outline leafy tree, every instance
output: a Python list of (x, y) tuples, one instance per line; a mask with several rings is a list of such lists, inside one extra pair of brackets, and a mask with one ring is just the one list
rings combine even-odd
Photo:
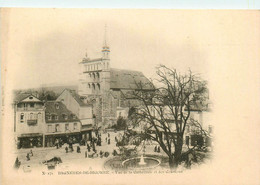
[(46, 90), (45, 88), (41, 88), (38, 93), (39, 95), (39, 99), (43, 100), (50, 101), (56, 100), (58, 96), (55, 92), (50, 90)]

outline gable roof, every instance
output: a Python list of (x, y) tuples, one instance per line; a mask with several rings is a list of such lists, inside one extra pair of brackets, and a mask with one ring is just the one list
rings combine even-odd
[[(45, 110), (46, 119), (46, 123), (66, 122), (79, 121), (79, 120), (75, 114), (74, 114), (66, 108), (66, 107), (62, 102), (54, 101), (47, 101), (45, 104), (46, 109)], [(56, 119), (52, 120), (54, 119), (49, 120), (47, 117), (49, 115), (57, 115), (58, 117), (57, 121)], [(63, 117), (63, 115), (67, 115), (67, 119), (65, 120)], [(58, 108), (56, 107), (57, 105), (58, 107)], [(74, 119), (73, 117), (74, 115)]]
[(96, 58), (94, 59), (84, 58), (83, 57), (82, 62), (79, 62), (83, 64), (84, 63), (90, 63), (98, 61), (102, 61), (104, 59), (102, 58)]
[(153, 84), (144, 76), (142, 72), (138, 71), (129, 70), (117, 69), (111, 68), (110, 79), (111, 80), (110, 84), (110, 88), (113, 89), (141, 89), (141, 87), (138, 87), (138, 84), (142, 84), (142, 89), (149, 90), (153, 90), (154, 88)]
[(75, 100), (77, 101), (80, 106), (91, 106), (91, 104), (89, 102), (85, 103), (81, 96), (78, 94), (73, 90), (67, 89)]
[[(30, 93), (18, 93), (20, 94), (16, 94), (14, 97), (14, 102), (17, 103), (21, 102), (22, 101), (31, 96), (35, 99), (36, 99), (37, 102), (41, 102), (41, 100)], [(29, 101), (32, 102), (34, 101)], [(27, 102), (26, 100), (25, 102)]]
[[(92, 106), (91, 102), (89, 101), (88, 100), (86, 104), (83, 99), (84, 98), (86, 97), (82, 97), (78, 94), (77, 93), (75, 90), (72, 90), (67, 88), (66, 89), (65, 88), (61, 94), (63, 94), (66, 90), (72, 97), (73, 98), (74, 98), (79, 105), (80, 106)], [(61, 95), (57, 98), (58, 100)]]

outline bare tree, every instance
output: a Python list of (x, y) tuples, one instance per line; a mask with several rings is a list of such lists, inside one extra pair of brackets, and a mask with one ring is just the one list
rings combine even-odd
[(171, 69), (162, 65), (157, 68), (158, 79), (157, 80), (159, 87), (152, 91), (148, 91), (143, 88), (144, 84), (139, 83), (139, 90), (134, 92), (134, 96), (142, 102), (142, 104), (135, 113), (135, 123), (143, 127), (145, 136), (157, 142), (165, 153), (168, 155), (170, 168), (176, 168), (180, 162), (182, 158), (183, 139), (186, 126), (189, 120), (191, 108), (193, 106), (204, 101), (205, 97), (204, 95), (207, 89), (206, 86), (206, 82), (202, 80), (199, 76), (194, 74), (190, 71), (186, 74), (179, 74), (176, 69)]

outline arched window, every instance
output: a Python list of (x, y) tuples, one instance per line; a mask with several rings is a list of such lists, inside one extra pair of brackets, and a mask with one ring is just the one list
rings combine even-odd
[(95, 73), (93, 73), (93, 77), (95, 80)]
[(41, 113), (39, 111), (37, 118), (38, 116), (38, 120), (42, 119), (41, 118)]
[(59, 104), (57, 102), (55, 105), (56, 110), (57, 109), (59, 109)]
[(60, 131), (59, 126), (59, 124), (56, 124), (55, 127), (55, 132), (59, 132)]
[(24, 121), (24, 113), (21, 113), (20, 118), (20, 122), (23, 123)]
[(64, 114), (62, 114), (63, 119), (66, 120), (68, 119), (68, 115)]
[(98, 72), (97, 74), (97, 78), (100, 78), (100, 74)]
[(71, 115), (72, 119), (76, 120), (74, 119), (76, 119), (76, 115), (73, 114)]
[(77, 123), (74, 123), (74, 130), (77, 130)]
[(32, 120), (33, 120), (33, 113), (30, 113), (29, 119)]
[(48, 112), (46, 116), (48, 120), (51, 120), (51, 116)]
[(95, 91), (95, 84), (93, 82), (92, 86)]
[(100, 90), (100, 84), (99, 83), (97, 84), (98, 90)]

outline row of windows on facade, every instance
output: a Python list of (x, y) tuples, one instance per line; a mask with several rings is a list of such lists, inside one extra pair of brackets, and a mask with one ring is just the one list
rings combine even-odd
[[(57, 116), (59, 115), (51, 114), (52, 115), (48, 114), (46, 116), (47, 120), (58, 120), (59, 117)], [(62, 119), (64, 120), (68, 120), (69, 116), (66, 114), (62, 114)], [(76, 119), (76, 116), (73, 114), (70, 115), (72, 119)]]
[(99, 83), (95, 84), (94, 83), (90, 84), (89, 82), (88, 86), (89, 88), (93, 88), (95, 91), (95, 89), (100, 90), (100, 88), (101, 88)]
[(97, 78), (98, 80), (100, 78), (100, 74), (98, 72), (96, 73), (89, 73), (89, 77), (95, 79)]
[[(200, 133), (201, 131), (201, 129), (199, 128), (188, 125), (187, 124), (186, 128), (187, 126), (186, 131), (187, 132), (189, 133), (190, 132), (196, 132)], [(208, 125), (208, 130), (207, 130), (209, 134), (212, 134), (213, 132), (213, 126), (212, 125)]]
[(85, 65), (85, 69), (88, 71), (101, 70), (102, 66), (104, 68), (108, 68), (109, 67), (109, 63), (106, 63), (102, 62), (104, 63), (99, 63), (95, 64)]
[(87, 65), (85, 67), (87, 71), (99, 70), (100, 68), (100, 62), (99, 64), (95, 64)]
[(35, 103), (20, 103), (16, 106), (19, 108), (23, 108), (24, 106), (24, 108), (28, 107), (33, 108), (35, 107)]
[[(42, 118), (42, 114), (40, 112), (35, 114), (34, 113), (30, 113), (28, 119), (29, 120), (37, 120), (38, 118), (38, 120)], [(20, 115), (20, 122), (23, 123), (25, 119), (25, 115), (26, 114), (22, 113)]]
[[(34, 108), (35, 108), (36, 103), (20, 103), (16, 106), (18, 106), (18, 108), (27, 107)], [(59, 105), (57, 102), (55, 105), (56, 110), (57, 109), (59, 109)], [(28, 106), (26, 106), (26, 105), (27, 105)]]
[[(30, 113), (29, 116), (28, 120), (32, 120), (41, 119), (41, 113), (36, 114), (32, 113)], [(46, 118), (49, 120), (58, 120), (58, 115), (53, 114), (51, 115), (46, 115)], [(24, 122), (25, 116), (24, 112), (23, 114), (22, 112), (20, 115), (20, 121), (23, 122)], [(68, 120), (68, 115), (64, 114), (62, 114), (62, 119), (64, 120)], [(76, 119), (76, 116), (73, 114), (71, 115), (72, 119)]]
[[(48, 132), (61, 132), (60, 125), (58, 124), (56, 124), (54, 128), (53, 126), (55, 125), (48, 125)], [(73, 126), (73, 130), (78, 130), (78, 123), (74, 123)], [(69, 129), (69, 124), (65, 124), (65, 132), (67, 131), (71, 131)], [(55, 130), (52, 129), (55, 128)]]

